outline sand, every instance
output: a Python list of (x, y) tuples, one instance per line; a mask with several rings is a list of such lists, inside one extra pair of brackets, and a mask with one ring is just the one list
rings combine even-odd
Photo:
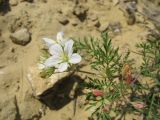
[[(112, 39), (113, 45), (120, 47), (120, 51), (123, 52), (129, 48), (130, 50), (135, 51), (135, 44), (145, 40), (149, 30), (154, 28), (153, 22), (150, 18), (148, 14), (141, 14), (145, 5), (143, 2), (138, 3), (137, 6), (139, 12), (135, 12), (136, 16), (136, 22), (132, 25), (128, 25), (125, 14), (123, 10), (121, 2), (119, 4), (115, 4), (110, 0), (79, 0), (79, 4), (74, 0), (30, 0), (31, 2), (28, 0), (6, 0), (9, 1), (5, 3), (5, 7), (0, 7), (0, 76), (0, 120), (45, 120), (88, 120), (89, 114), (90, 116), (90, 111), (86, 111), (82, 108), (77, 106), (76, 114), (73, 117), (73, 112), (74, 100), (71, 100), (59, 109), (51, 109), (43, 104), (38, 100), (34, 98), (32, 94), (32, 90), (30, 84), (27, 80), (26, 76), (28, 73), (28, 68), (37, 64), (38, 59), (40, 55), (40, 50), (42, 47), (42, 38), (45, 37), (56, 38), (56, 34), (60, 31), (64, 31), (65, 36), (69, 37), (82, 38), (86, 36), (93, 36), (98, 37), (105, 28), (104, 27), (111, 24), (115, 25), (118, 32), (113, 31), (115, 30), (110, 31), (110, 35)], [(20, 30), (22, 28), (27, 28), (31, 34), (31, 41), (25, 46), (13, 43), (10, 37), (10, 35), (16, 31)], [(131, 57), (136, 59), (137, 63), (137, 67), (139, 66), (141, 59), (137, 54), (131, 53)], [(77, 97), (78, 104), (83, 104), (84, 95)], [(155, 17), (156, 21), (160, 18)], [(129, 117), (128, 120), (132, 120)]]

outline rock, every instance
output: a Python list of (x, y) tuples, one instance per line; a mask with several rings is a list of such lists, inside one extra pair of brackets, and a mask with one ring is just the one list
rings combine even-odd
[(41, 78), (39, 74), (40, 72), (37, 67), (32, 67), (30, 68), (29, 69), (27, 76), (27, 80), (29, 81), (30, 85), (30, 86), (33, 91), (34, 96), (37, 98), (43, 94), (45, 94), (46, 91), (52, 88), (53, 90), (54, 88), (54, 86), (55, 88), (57, 83), (63, 81), (61, 80), (69, 76), (70, 76), (71, 73), (69, 72), (55, 73), (48, 78), (47, 79)]
[(9, 10), (10, 12), (9, 0), (0, 0), (0, 15), (4, 16), (2, 15), (6, 14)]
[(9, 3), (11, 6), (16, 6), (18, 3), (18, 1), (16, 0), (10, 0)]
[(27, 100), (22, 101), (24, 102), (19, 103), (19, 109), (21, 117), (22, 120), (39, 120), (41, 116), (40, 108), (41, 110), (42, 108), (42, 104), (38, 101), (36, 99), (32, 98), (29, 99), (28, 97)]
[(136, 18), (135, 13), (137, 10), (136, 3), (134, 2), (128, 2), (126, 9), (126, 14), (125, 15), (127, 19), (127, 23), (128, 25), (132, 25), (136, 22)]
[(109, 23), (107, 22), (103, 24), (102, 24), (99, 29), (100, 32), (105, 32), (109, 27)]
[(105, 1), (106, 0), (95, 0), (96, 4), (100, 5), (104, 5)]
[(121, 6), (122, 11), (123, 11), (126, 18), (127, 23), (128, 25), (132, 25), (136, 22), (136, 18), (135, 13), (137, 10), (136, 2), (135, 1), (132, 1), (128, 2), (123, 2), (125, 3), (122, 2), (120, 6)]
[(7, 1), (3, 0), (0, 0), (0, 5), (6, 4), (4, 3)]
[(133, 13), (129, 14), (126, 15), (126, 20), (128, 25), (132, 25), (135, 24), (136, 20), (135, 14)]
[(4, 40), (1, 38), (0, 39), (0, 56), (5, 50), (6, 44)]
[(87, 13), (88, 9), (86, 7), (79, 5), (80, 6), (75, 6), (75, 8), (73, 10), (73, 14), (79, 18), (79, 20), (83, 22), (86, 18), (87, 17)]
[(94, 21), (98, 20), (98, 19), (97, 15), (93, 14), (90, 14), (88, 17), (89, 20)]
[[(43, 113), (42, 113), (44, 109), (45, 109), (43, 104), (36, 99), (35, 98), (33, 95), (33, 90), (26, 76), (27, 72), (24, 72), (24, 77), (25, 77), (22, 81), (22, 78), (19, 83), (19, 91), (17, 92), (13, 92), (14, 94), (17, 93), (16, 95), (17, 101), (17, 106), (20, 116), (21, 119), (15, 119), (18, 120), (39, 120)], [(37, 81), (37, 84), (39, 84), (39, 81)], [(14, 86), (13, 84), (13, 86), (12, 89)], [(17, 71), (16, 73), (18, 73)], [(14, 78), (13, 80), (15, 80)]]
[(20, 2), (33, 2), (35, 0), (20, 0)]
[[(32, 91), (28, 82), (26, 79), (22, 79), (18, 73), (21, 73), (20, 70), (21, 67), (15, 65), (8, 69), (6, 68), (3, 69), (3, 74), (0, 74), (0, 91), (1, 97), (4, 99), (0, 99), (0, 120), (39, 120), (42, 114), (43, 105), (33, 97), (32, 92)], [(14, 68), (17, 67), (16, 69)], [(12, 70), (10, 69), (12, 68)], [(17, 88), (18, 86), (18, 90)]]
[(17, 118), (17, 109), (15, 104), (15, 100), (14, 97), (11, 97), (6, 94), (2, 93), (1, 96), (3, 99), (0, 99), (0, 120), (16, 120)]
[(59, 15), (58, 20), (61, 24), (65, 25), (69, 23), (69, 21), (66, 16), (62, 15)]
[(62, 14), (63, 13), (61, 8), (57, 8), (57, 13)]
[(34, 0), (34, 2), (38, 2), (47, 3), (47, 0)]
[(24, 45), (23, 46), (27, 44), (31, 41), (31, 35), (27, 29), (25, 28), (23, 28), (10, 35), (10, 37), (12, 41), (13, 42), (20, 45)]
[(122, 27), (120, 22), (112, 22), (114, 23), (110, 23), (109, 26), (109, 30), (110, 30), (114, 33), (120, 33), (121, 31), (121, 29)]
[(18, 85), (20, 78), (17, 74), (17, 73), (21, 72), (19, 71), (17, 66), (11, 66), (13, 67), (17, 67), (17, 69), (10, 69), (4, 68), (3, 71), (4, 74), (0, 75), (0, 81), (1, 79), (0, 84), (0, 88), (1, 90), (5, 90), (5, 92), (11, 92), (11, 94), (14, 94), (17, 90), (19, 86), (19, 83)]
[(80, 21), (76, 19), (72, 19), (71, 22), (71, 23), (73, 26), (77, 26), (79, 22)]
[(84, 4), (89, 0), (73, 0), (75, 4), (77, 4), (84, 3)]
[(124, 13), (128, 8), (131, 13), (132, 11), (132, 13), (137, 11), (137, 3), (134, 1), (128, 1), (124, 2), (126, 1), (121, 1), (120, 4), (120, 8)]
[(133, 1), (131, 2), (126, 3), (126, 10), (129, 9), (129, 11), (133, 13), (137, 11), (137, 9), (136, 2)]
[(119, 2), (119, 0), (114, 0), (112, 1), (114, 6), (118, 4)]
[(3, 1), (4, 0), (0, 0), (0, 5)]
[(19, 30), (21, 28), (27, 28), (28, 30), (32, 28), (33, 24), (32, 25), (32, 20), (30, 20), (31, 18), (29, 13), (28, 15), (28, 12), (24, 10), (22, 10), (19, 15), (15, 16), (13, 15), (9, 15), (5, 18), (9, 21), (6, 21), (9, 23), (8, 26), (9, 31), (13, 33), (14, 32), (17, 30)]
[(94, 14), (92, 13), (88, 15), (87, 18), (88, 26), (91, 27), (95, 26), (95, 27), (99, 28), (100, 27), (100, 23), (97, 16)]
[(98, 28), (100, 27), (100, 23), (99, 20), (97, 20), (89, 23), (91, 24), (89, 25), (94, 26)]
[(95, 20), (97, 21), (89, 21), (88, 23), (88, 27), (92, 29), (94, 28), (92, 27), (96, 27), (99, 28), (100, 27), (100, 23), (99, 20)]

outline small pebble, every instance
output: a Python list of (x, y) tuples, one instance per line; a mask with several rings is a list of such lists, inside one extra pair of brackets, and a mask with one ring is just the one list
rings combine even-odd
[(12, 6), (17, 6), (18, 2), (17, 0), (9, 0), (9, 4)]
[(109, 27), (109, 23), (108, 22), (103, 24), (102, 24), (99, 29), (100, 32), (105, 32)]
[(113, 5), (116, 6), (119, 2), (119, 0), (113, 0)]
[(19, 30), (10, 35), (10, 37), (13, 43), (21, 45), (23, 45), (23, 46), (28, 44), (31, 40), (31, 35), (27, 29), (25, 28), (23, 28)]
[(73, 26), (77, 26), (79, 22), (77, 19), (73, 19), (72, 21), (71, 19), (71, 23)]
[(61, 14), (58, 18), (58, 20), (61, 24), (65, 25), (69, 23), (69, 21), (66, 16), (62, 15)]

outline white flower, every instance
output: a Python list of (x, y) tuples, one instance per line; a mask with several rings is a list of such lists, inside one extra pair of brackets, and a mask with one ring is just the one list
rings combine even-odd
[(76, 64), (80, 62), (81, 60), (81, 56), (79, 54), (75, 53), (73, 53), (73, 42), (74, 44), (73, 40), (69, 40), (65, 42), (64, 46), (63, 48), (60, 44), (56, 44), (52, 45), (49, 49), (49, 51), (52, 56), (47, 59), (44, 64), (47, 67), (53, 67), (53, 66), (57, 68), (56, 71), (57, 72), (62, 72), (66, 70), (67, 70), (68, 67), (72, 64)]
[(57, 35), (57, 39), (55, 40), (48, 38), (43, 38), (43, 40), (46, 46), (49, 48), (51, 45), (58, 44), (64, 45), (66, 41), (66, 39), (64, 39), (64, 33), (62, 32), (58, 32)]

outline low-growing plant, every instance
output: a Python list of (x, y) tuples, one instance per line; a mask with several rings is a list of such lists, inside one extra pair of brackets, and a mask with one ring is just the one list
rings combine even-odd
[[(146, 76), (152, 77), (158, 80), (160, 78), (159, 74), (160, 76), (160, 35), (153, 35), (151, 34), (148, 39), (147, 42), (143, 42), (139, 44), (137, 44), (137, 47), (140, 48), (143, 60), (143, 62), (141, 66), (141, 73)], [(160, 82), (160, 81), (156, 81), (159, 82)]]
[(140, 69), (141, 69), (141, 73), (144, 77), (145, 76), (152, 78), (154, 80), (155, 84), (153, 87), (149, 88), (148, 89), (149, 93), (145, 95), (145, 100), (148, 106), (145, 111), (143, 111), (145, 118), (145, 119), (149, 120), (153, 119), (154, 120), (159, 120), (160, 118), (160, 30), (158, 33), (150, 34), (148, 37), (147, 41), (139, 44), (136, 46), (139, 48), (142, 55), (143, 62)]
[[(155, 84), (154, 88), (150, 88), (148, 84), (141, 84), (138, 79), (134, 76), (132, 68), (133, 61), (129, 60), (129, 56), (130, 52), (129, 51), (124, 55), (119, 53), (119, 48), (114, 48), (109, 37), (107, 33), (103, 33), (100, 39), (95, 39), (91, 37), (89, 38), (84, 38), (84, 40), (78, 40), (76, 43), (76, 49), (82, 52), (81, 54), (89, 64), (93, 72), (93, 76), (89, 75), (84, 85), (86, 91), (87, 91), (86, 95), (86, 99), (87, 103), (86, 110), (91, 109), (92, 113), (91, 117), (97, 120), (111, 120), (117, 118), (121, 119), (125, 114), (130, 113), (134, 114), (139, 113), (143, 118), (148, 120), (152, 119), (157, 120), (159, 119), (160, 111), (159, 102), (160, 104), (159, 96), (153, 92), (155, 88), (159, 90), (158, 88), (159, 84)], [(153, 42), (147, 42), (139, 44), (138, 47), (142, 49), (142, 56), (143, 62), (141, 66), (141, 71), (142, 75), (146, 75), (158, 80), (159, 81), (159, 76), (160, 50), (159, 48), (160, 46), (158, 41)], [(148, 91), (147, 93), (143, 91)], [(157, 78), (158, 75), (158, 79)]]
[(94, 72), (94, 75), (88, 77), (88, 81), (85, 84), (85, 88), (91, 91), (87, 93), (86, 101), (87, 100), (88, 102), (89, 100), (87, 109), (94, 109), (92, 116), (96, 116), (96, 119), (113, 119), (110, 114), (114, 113), (117, 116), (122, 109), (128, 101), (127, 99), (129, 94), (130, 94), (128, 89), (129, 89), (133, 81), (131, 70), (131, 62), (128, 58), (128, 57), (130, 53), (128, 52), (127, 51), (126, 55), (121, 55), (119, 52), (119, 48), (114, 48), (112, 45), (111, 40), (108, 35), (107, 33), (103, 33), (101, 37), (101, 39), (85, 38), (84, 41), (80, 40), (78, 41), (76, 45), (78, 50), (84, 51), (83, 52), (85, 56), (81, 55), (84, 57), (86, 56), (90, 59), (89, 64)]

